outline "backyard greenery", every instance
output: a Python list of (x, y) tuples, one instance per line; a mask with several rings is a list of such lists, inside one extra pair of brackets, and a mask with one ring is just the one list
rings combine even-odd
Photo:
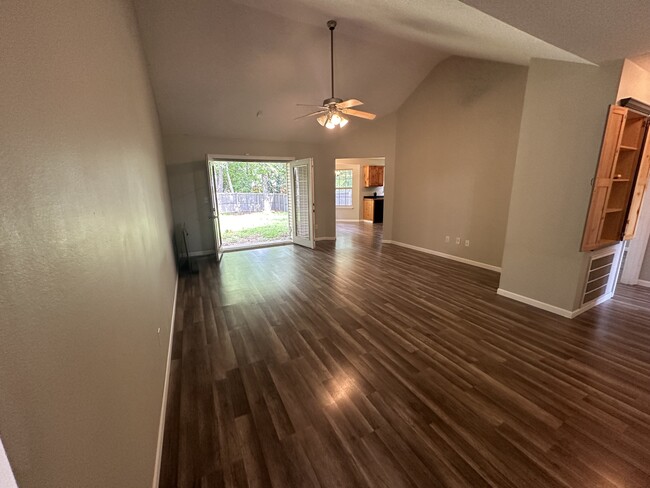
[(232, 162), (216, 162), (215, 186), (217, 191), (220, 214), (220, 222), (222, 239), (224, 247), (232, 247), (290, 240), (291, 230), (287, 212), (288, 208), (288, 165), (283, 162)]
[(289, 240), (291, 236), (287, 212), (258, 212), (247, 214), (225, 214), (221, 216), (222, 236), (223, 243), (225, 247), (239, 246), (267, 242), (282, 241)]
[(287, 183), (288, 175), (286, 163), (235, 162), (216, 162), (217, 176), (216, 180), (217, 192), (240, 193), (246, 193), (250, 192), (259, 193), (287, 193)]

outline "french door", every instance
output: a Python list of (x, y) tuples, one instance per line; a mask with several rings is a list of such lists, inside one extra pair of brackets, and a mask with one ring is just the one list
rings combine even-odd
[(307, 159), (290, 161), (291, 205), (292, 210), (291, 214), (293, 243), (313, 249), (315, 246), (314, 225), (313, 178), (313, 160), (310, 158)]
[(217, 262), (220, 262), (223, 254), (223, 245), (220, 226), (220, 220), (217, 196), (217, 177), (216, 166), (208, 157), (207, 164), (208, 176), (211, 200), (211, 212), (210, 217), (213, 223), (216, 255)]

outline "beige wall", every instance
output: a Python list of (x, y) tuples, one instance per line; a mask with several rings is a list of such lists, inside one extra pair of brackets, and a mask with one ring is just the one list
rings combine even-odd
[(616, 97), (617, 101), (625, 98), (632, 97), (645, 103), (650, 103), (650, 73), (639, 65), (626, 58), (623, 62), (619, 84)]
[(20, 488), (74, 487), (151, 487), (154, 467), (176, 273), (170, 240), (171, 216), (156, 113), (130, 1), (16, 1), (0, 2), (0, 108), (0, 230), (0, 434)]
[[(650, 283), (650, 245), (647, 245), (645, 255), (640, 271), (639, 275), (639, 279)], [(644, 216), (647, 218), (647, 215)]]
[(608, 106), (615, 101), (622, 66), (620, 62), (604, 64), (600, 67), (544, 60), (533, 60), (529, 69), (510, 207), (500, 286), (501, 289), (569, 311), (576, 310), (579, 306), (588, 254), (579, 252), (591, 190), (590, 180), (595, 174)]
[(193, 253), (207, 253), (214, 252), (215, 243), (213, 229), (212, 229), (210, 197), (206, 172), (206, 163), (202, 161), (196, 161), (183, 164), (167, 166), (167, 170), (172, 206), (173, 220), (176, 225), (186, 224), (188, 252)]
[(276, 157), (294, 157), (298, 159), (312, 157), (314, 161), (315, 200), (316, 210), (315, 223), (318, 227), (315, 231), (317, 237), (335, 236), (334, 183), (334, 162), (323, 160), (318, 145), (301, 143), (224, 139), (196, 136), (170, 135), (163, 138), (163, 142), (173, 209), (174, 222), (178, 224), (185, 222), (188, 233), (188, 246), (190, 252), (208, 252), (214, 250), (212, 224), (209, 218), (210, 213), (209, 194), (205, 158), (206, 154), (241, 155)]
[[(501, 265), (508, 209), (527, 71), (525, 67), (466, 58), (452, 57), (439, 64), (429, 75), (398, 111), (397, 126), (397, 154), (392, 239), (401, 242), (495, 266)], [(455, 245), (455, 237), (461, 237), (461, 245)], [(470, 240), (470, 247), (463, 246), (466, 239)], [(450, 236), (450, 243), (445, 243), (445, 236)]]

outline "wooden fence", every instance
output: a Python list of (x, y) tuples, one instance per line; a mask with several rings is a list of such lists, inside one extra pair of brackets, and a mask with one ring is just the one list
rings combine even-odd
[(217, 196), (219, 209), (220, 213), (229, 214), (238, 214), (268, 211), (288, 212), (288, 195), (279, 193), (218, 193)]

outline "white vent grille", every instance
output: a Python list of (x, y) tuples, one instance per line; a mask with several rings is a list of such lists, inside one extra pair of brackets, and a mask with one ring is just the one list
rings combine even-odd
[(608, 293), (613, 289), (616, 270), (615, 262), (616, 254), (616, 249), (609, 249), (604, 253), (596, 253), (592, 255), (590, 263), (584, 290), (582, 303), (583, 305), (594, 301)]

